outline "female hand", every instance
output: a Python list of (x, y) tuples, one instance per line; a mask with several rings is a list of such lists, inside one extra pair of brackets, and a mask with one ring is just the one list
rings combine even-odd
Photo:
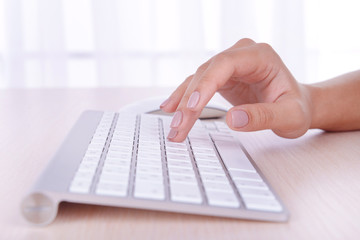
[(238, 131), (252, 131), (270, 129), (280, 136), (288, 138), (295, 138), (301, 136), (309, 129), (311, 122), (311, 100), (306, 87), (298, 83), (276, 53), (269, 45), (262, 43), (256, 43), (249, 39), (241, 39), (232, 47), (216, 55), (199, 67), (194, 75), (189, 76), (172, 94), (161, 106), (162, 110), (166, 112), (175, 112), (171, 125), (171, 129), (168, 138), (173, 141), (179, 142), (184, 140), (203, 109), (217, 91), (234, 106), (228, 112), (226, 116), (226, 122), (231, 129)]

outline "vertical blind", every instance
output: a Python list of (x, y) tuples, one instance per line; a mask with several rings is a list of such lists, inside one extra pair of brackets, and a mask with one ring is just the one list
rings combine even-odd
[(343, 72), (359, 68), (360, 58), (360, 35), (357, 29), (360, 18), (356, 11), (360, 5), (354, 0), (344, 0), (340, 2), (301, 0), (288, 1), (283, 0), (97, 0), (0, 0), (0, 88), (23, 87), (92, 87), (131, 86), (176, 86), (187, 76), (193, 73), (199, 65), (220, 51), (230, 46), (240, 39), (246, 37), (252, 38), (256, 41), (270, 43), (280, 55), (298, 80), (304, 82), (311, 82), (321, 80)]

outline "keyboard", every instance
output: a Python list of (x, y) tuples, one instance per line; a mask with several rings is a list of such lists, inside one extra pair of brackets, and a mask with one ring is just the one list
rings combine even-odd
[(59, 203), (64, 201), (69, 202), (154, 210), (267, 221), (288, 221), (289, 214), (285, 207), (244, 148), (224, 122), (208, 121), (197, 121), (184, 142), (178, 143), (169, 141), (166, 137), (170, 130), (171, 117), (146, 114), (137, 115), (125, 113), (86, 111), (81, 116), (47, 167), (22, 202), (21, 211), (26, 220), (33, 224), (44, 225), (51, 223), (56, 217)]

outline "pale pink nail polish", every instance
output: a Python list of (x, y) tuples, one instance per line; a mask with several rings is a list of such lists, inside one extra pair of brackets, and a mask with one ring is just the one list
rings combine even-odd
[(246, 126), (248, 124), (249, 120), (249, 118), (246, 112), (241, 110), (235, 110), (231, 112), (231, 116), (232, 126), (236, 128), (240, 128)]
[(200, 93), (197, 91), (196, 91), (192, 93), (189, 99), (187, 104), (187, 108), (192, 109), (196, 107), (199, 101), (200, 97)]
[(180, 125), (182, 121), (183, 115), (181, 111), (176, 111), (174, 115), (172, 121), (170, 125), (171, 128), (175, 128), (179, 126)]
[(169, 133), (167, 137), (167, 138), (171, 140), (172, 139), (176, 137), (178, 133), (178, 131), (174, 129), (170, 129)]
[(162, 108), (166, 106), (170, 101), (170, 98), (166, 99), (162, 104), (161, 102), (160, 108)]

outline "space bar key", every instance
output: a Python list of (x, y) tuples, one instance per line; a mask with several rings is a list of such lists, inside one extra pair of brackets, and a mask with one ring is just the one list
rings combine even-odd
[(236, 170), (240, 170), (252, 172), (256, 172), (255, 168), (252, 165), (246, 155), (243, 151), (238, 143), (231, 141), (227, 141), (215, 140), (215, 144), (218, 151), (228, 171)]

